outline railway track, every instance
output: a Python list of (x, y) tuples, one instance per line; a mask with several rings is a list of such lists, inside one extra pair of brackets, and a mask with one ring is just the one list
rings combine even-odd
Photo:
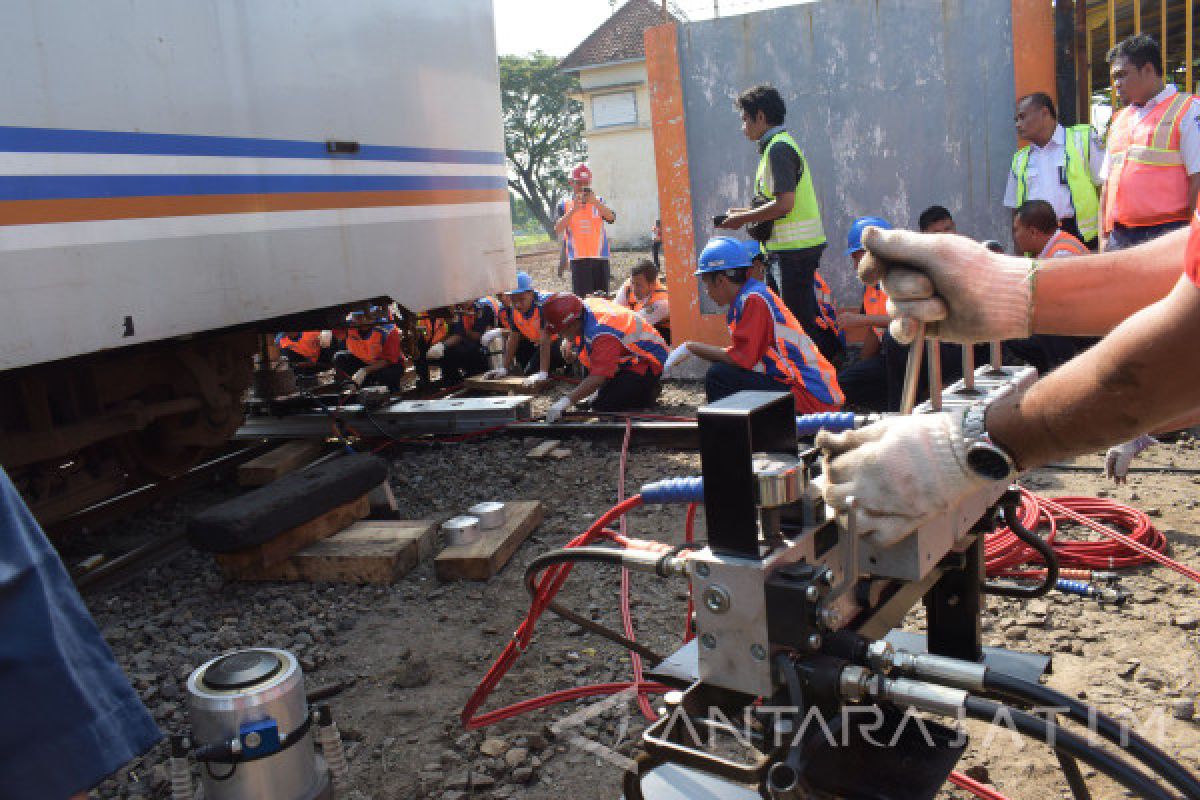
[[(269, 450), (272, 443), (256, 442), (243, 445), (199, 465), (178, 477), (142, 486), (86, 508), (47, 527), (47, 535), (56, 540), (121, 519), (163, 500), (173, 498), (231, 472), (241, 464)], [(156, 537), (90, 570), (72, 570), (72, 576), (80, 592), (86, 594), (116, 587), (153, 566), (166, 562), (186, 549), (186, 531), (180, 530), (169, 535)]]

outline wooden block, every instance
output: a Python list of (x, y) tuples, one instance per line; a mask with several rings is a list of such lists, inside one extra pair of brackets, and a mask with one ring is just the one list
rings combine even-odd
[(537, 445), (526, 454), (526, 457), (530, 459), (541, 459), (547, 457), (562, 443), (558, 440), (546, 440)]
[(217, 562), (228, 579), (248, 579), (253, 572), (281, 563), (300, 550), (315, 542), (328, 537), (346, 528), (356, 521), (368, 516), (370, 510), (369, 497), (365, 494), (354, 500), (337, 507), (310, 521), (283, 533), (267, 542), (258, 546), (235, 552), (216, 555)]
[(555, 448), (549, 453), (550, 457), (556, 460), (561, 460), (571, 456), (572, 452), (570, 449), (564, 448)]
[(519, 501), (506, 503), (506, 521), (503, 526), (494, 530), (484, 530), (479, 540), (470, 544), (444, 548), (435, 558), (435, 571), (439, 580), (486, 580), (496, 575), (512, 556), (518, 547), (541, 522), (543, 515), (543, 505), (537, 501)]
[(320, 455), (324, 447), (319, 441), (305, 440), (296, 440), (287, 442), (258, 457), (239, 466), (237, 470), (237, 479), (240, 486), (262, 486), (268, 484), (310, 462)]
[(486, 392), (503, 393), (509, 395), (537, 393), (535, 389), (523, 386), (524, 376), (507, 376), (503, 378), (491, 379), (485, 379), (479, 376), (465, 378), (464, 385), (466, 389)]
[(432, 554), (438, 521), (427, 520), (366, 520), (358, 522), (330, 537), (314, 543), (284, 561), (240, 576), (243, 580), (329, 582), (389, 584), (404, 575)]

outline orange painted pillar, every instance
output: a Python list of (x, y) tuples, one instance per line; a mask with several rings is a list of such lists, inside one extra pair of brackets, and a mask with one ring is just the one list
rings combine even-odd
[(1055, 22), (1053, 5), (1047, 0), (1012, 0), (1012, 28), (1015, 89), (1017, 98), (1039, 91), (1049, 94), (1058, 106), (1055, 55)]
[(671, 309), (672, 341), (677, 344), (686, 341), (700, 341), (723, 346), (730, 341), (723, 314), (705, 315), (700, 314), (699, 282), (694, 275), (697, 250), (694, 231), (687, 143), (676, 26), (669, 24), (647, 29), (644, 35), (660, 213), (662, 221), (663, 255)]

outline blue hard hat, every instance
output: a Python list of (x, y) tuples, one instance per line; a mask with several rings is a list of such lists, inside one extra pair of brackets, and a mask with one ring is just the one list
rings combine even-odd
[(864, 216), (856, 219), (852, 224), (847, 237), (847, 248), (844, 255), (849, 256), (858, 251), (864, 249), (862, 242), (862, 234), (866, 227), (873, 226), (892, 231), (893, 227), (887, 220), (877, 216)]
[(732, 237), (726, 236), (718, 236), (710, 239), (700, 254), (698, 261), (698, 267), (694, 274), (698, 275), (738, 268), (747, 268), (751, 265), (750, 258), (742, 242)]
[(763, 252), (760, 244), (757, 240), (752, 239), (740, 242), (740, 243), (746, 254), (747, 258), (752, 261), (763, 256)]
[(520, 270), (517, 274), (517, 288), (503, 293), (509, 295), (522, 292), (534, 291), (534, 283), (532, 277), (526, 272)]

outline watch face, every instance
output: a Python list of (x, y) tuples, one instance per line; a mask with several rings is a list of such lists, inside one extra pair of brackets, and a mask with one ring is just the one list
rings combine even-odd
[(969, 447), (966, 456), (968, 466), (978, 474), (991, 480), (1006, 480), (1010, 474), (1010, 464), (1003, 454), (993, 445), (982, 443), (976, 443)]

